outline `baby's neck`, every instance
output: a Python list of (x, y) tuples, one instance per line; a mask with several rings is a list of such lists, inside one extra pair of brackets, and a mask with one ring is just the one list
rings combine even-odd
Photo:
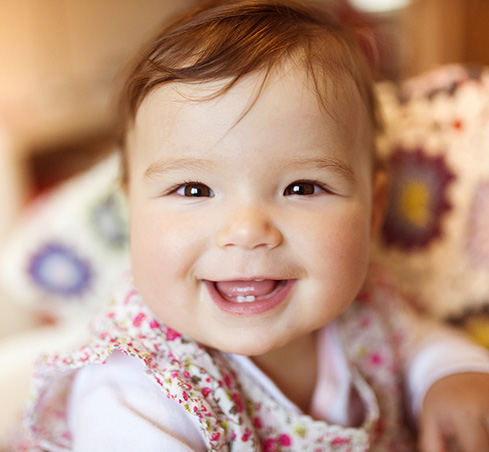
[(300, 338), (279, 349), (252, 358), (256, 365), (271, 378), (284, 394), (304, 412), (307, 413), (310, 407), (316, 384), (317, 374), (317, 333), (314, 332)]

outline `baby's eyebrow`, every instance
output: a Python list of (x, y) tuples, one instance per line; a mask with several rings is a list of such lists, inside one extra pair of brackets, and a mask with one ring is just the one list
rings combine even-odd
[(299, 158), (293, 158), (287, 161), (284, 166), (294, 168), (326, 169), (331, 170), (338, 173), (347, 179), (351, 180), (352, 182), (356, 181), (354, 171), (350, 165), (339, 159), (332, 157), (306, 158), (297, 157)]
[(199, 170), (204, 171), (210, 169), (213, 163), (209, 160), (198, 158), (179, 158), (169, 160), (161, 159), (151, 163), (145, 172), (145, 177), (150, 178), (170, 171), (187, 170)]
[[(210, 160), (199, 158), (180, 158), (168, 160), (162, 159), (152, 162), (145, 172), (145, 177), (150, 179), (155, 176), (171, 171), (185, 170), (206, 171), (212, 168), (215, 164)], [(335, 171), (351, 181), (355, 181), (355, 176), (352, 167), (339, 159), (333, 157), (303, 158), (298, 157), (289, 159), (281, 165), (285, 168), (292, 168), (325, 169)]]

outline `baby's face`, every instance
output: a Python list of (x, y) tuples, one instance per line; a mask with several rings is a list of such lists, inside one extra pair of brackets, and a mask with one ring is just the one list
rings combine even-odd
[(342, 82), (329, 97), (329, 115), (319, 106), (316, 93), (305, 84), (305, 77), (299, 70), (274, 75), (251, 109), (243, 116), (252, 101), (261, 78), (252, 75), (215, 100), (191, 100), (212, 93), (219, 84), (187, 85), (168, 85), (157, 89), (143, 102), (128, 138), (129, 198), (133, 271), (136, 285), (149, 307), (168, 326), (202, 343), (224, 351), (250, 355), (259, 355), (275, 349), (317, 329), (336, 317), (351, 303), (363, 284), (368, 264), (372, 218), (376, 213), (373, 203), (370, 126), (362, 103), (352, 81)]

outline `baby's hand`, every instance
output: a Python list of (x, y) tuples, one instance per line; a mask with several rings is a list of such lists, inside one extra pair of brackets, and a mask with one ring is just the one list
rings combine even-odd
[(419, 443), (421, 452), (489, 452), (489, 375), (482, 373), (461, 373), (445, 377), (434, 384), (429, 390), (425, 397), (419, 423)]

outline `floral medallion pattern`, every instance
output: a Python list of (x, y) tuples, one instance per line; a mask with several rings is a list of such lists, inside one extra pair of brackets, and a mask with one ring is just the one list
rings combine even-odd
[(50, 294), (69, 297), (80, 296), (89, 289), (93, 278), (93, 273), (88, 263), (72, 249), (60, 243), (48, 243), (41, 247), (31, 256), (28, 271), (32, 281), (44, 291)]
[(446, 164), (443, 156), (429, 156), (421, 149), (410, 151), (398, 148), (389, 159), (392, 172), (392, 190), (383, 235), (384, 243), (406, 250), (413, 250), (427, 247), (435, 239), (441, 237), (443, 233), (442, 222), (444, 215), (451, 209), (446, 190), (455, 177)]
[(100, 237), (109, 248), (118, 249), (123, 249), (127, 248), (128, 240), (128, 226), (126, 218), (127, 214), (123, 205), (122, 194), (118, 192), (114, 191), (99, 200), (93, 209), (90, 216), (93, 227), (97, 236)]

